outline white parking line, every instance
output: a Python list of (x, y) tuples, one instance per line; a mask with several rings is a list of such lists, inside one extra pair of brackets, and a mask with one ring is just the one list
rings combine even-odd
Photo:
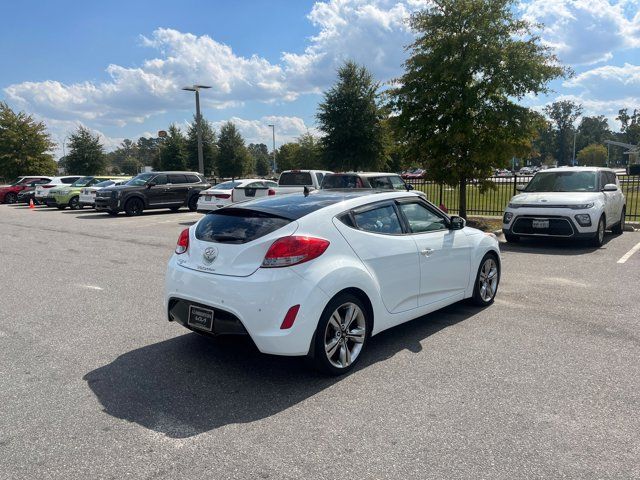
[(622, 264), (623, 264), (635, 253), (640, 250), (640, 242), (639, 242), (617, 261), (617, 263)]

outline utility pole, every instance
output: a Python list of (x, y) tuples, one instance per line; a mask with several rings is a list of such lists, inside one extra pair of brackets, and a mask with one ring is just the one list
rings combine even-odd
[(577, 131), (574, 131), (573, 148), (573, 155), (572, 166), (575, 166), (576, 164), (576, 141)]
[(272, 140), (273, 142), (272, 147), (273, 165), (273, 169), (274, 175), (277, 171), (276, 155), (275, 146), (275, 126), (276, 125), (272, 124), (267, 125), (272, 128)]
[(200, 109), (199, 90), (211, 88), (210, 86), (200, 85), (192, 85), (194, 86), (183, 87), (182, 90), (195, 92), (196, 112), (196, 123), (197, 143), (197, 147), (198, 163), (199, 173), (204, 174), (204, 163), (203, 156), (202, 137), (201, 116)]

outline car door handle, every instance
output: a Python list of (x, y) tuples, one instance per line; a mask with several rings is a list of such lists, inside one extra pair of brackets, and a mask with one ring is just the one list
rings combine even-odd
[(425, 256), (429, 256), (433, 253), (433, 249), (427, 248), (422, 250), (421, 251), (420, 253)]

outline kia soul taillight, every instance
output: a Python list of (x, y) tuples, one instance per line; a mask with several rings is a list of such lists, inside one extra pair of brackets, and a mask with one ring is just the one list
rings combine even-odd
[(309, 261), (318, 257), (324, 253), (330, 244), (328, 240), (314, 237), (300, 236), (291, 236), (278, 239), (269, 248), (262, 263), (262, 268), (274, 268), (285, 267), (300, 264)]

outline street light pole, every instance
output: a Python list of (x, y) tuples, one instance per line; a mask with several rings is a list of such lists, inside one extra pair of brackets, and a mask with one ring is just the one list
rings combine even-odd
[(267, 125), (272, 128), (272, 138), (273, 144), (272, 142), (273, 169), (274, 175), (277, 171), (276, 155), (275, 146), (275, 126), (276, 125), (272, 124)]
[(576, 141), (577, 131), (574, 131), (573, 148), (573, 155), (572, 166), (575, 166), (576, 164)]
[(199, 172), (204, 175), (204, 162), (203, 158), (202, 135), (201, 116), (200, 109), (199, 90), (211, 88), (210, 86), (200, 85), (194, 85), (187, 87), (183, 87), (183, 90), (187, 91), (191, 91), (195, 92), (196, 110), (196, 122), (197, 144), (198, 166)]

